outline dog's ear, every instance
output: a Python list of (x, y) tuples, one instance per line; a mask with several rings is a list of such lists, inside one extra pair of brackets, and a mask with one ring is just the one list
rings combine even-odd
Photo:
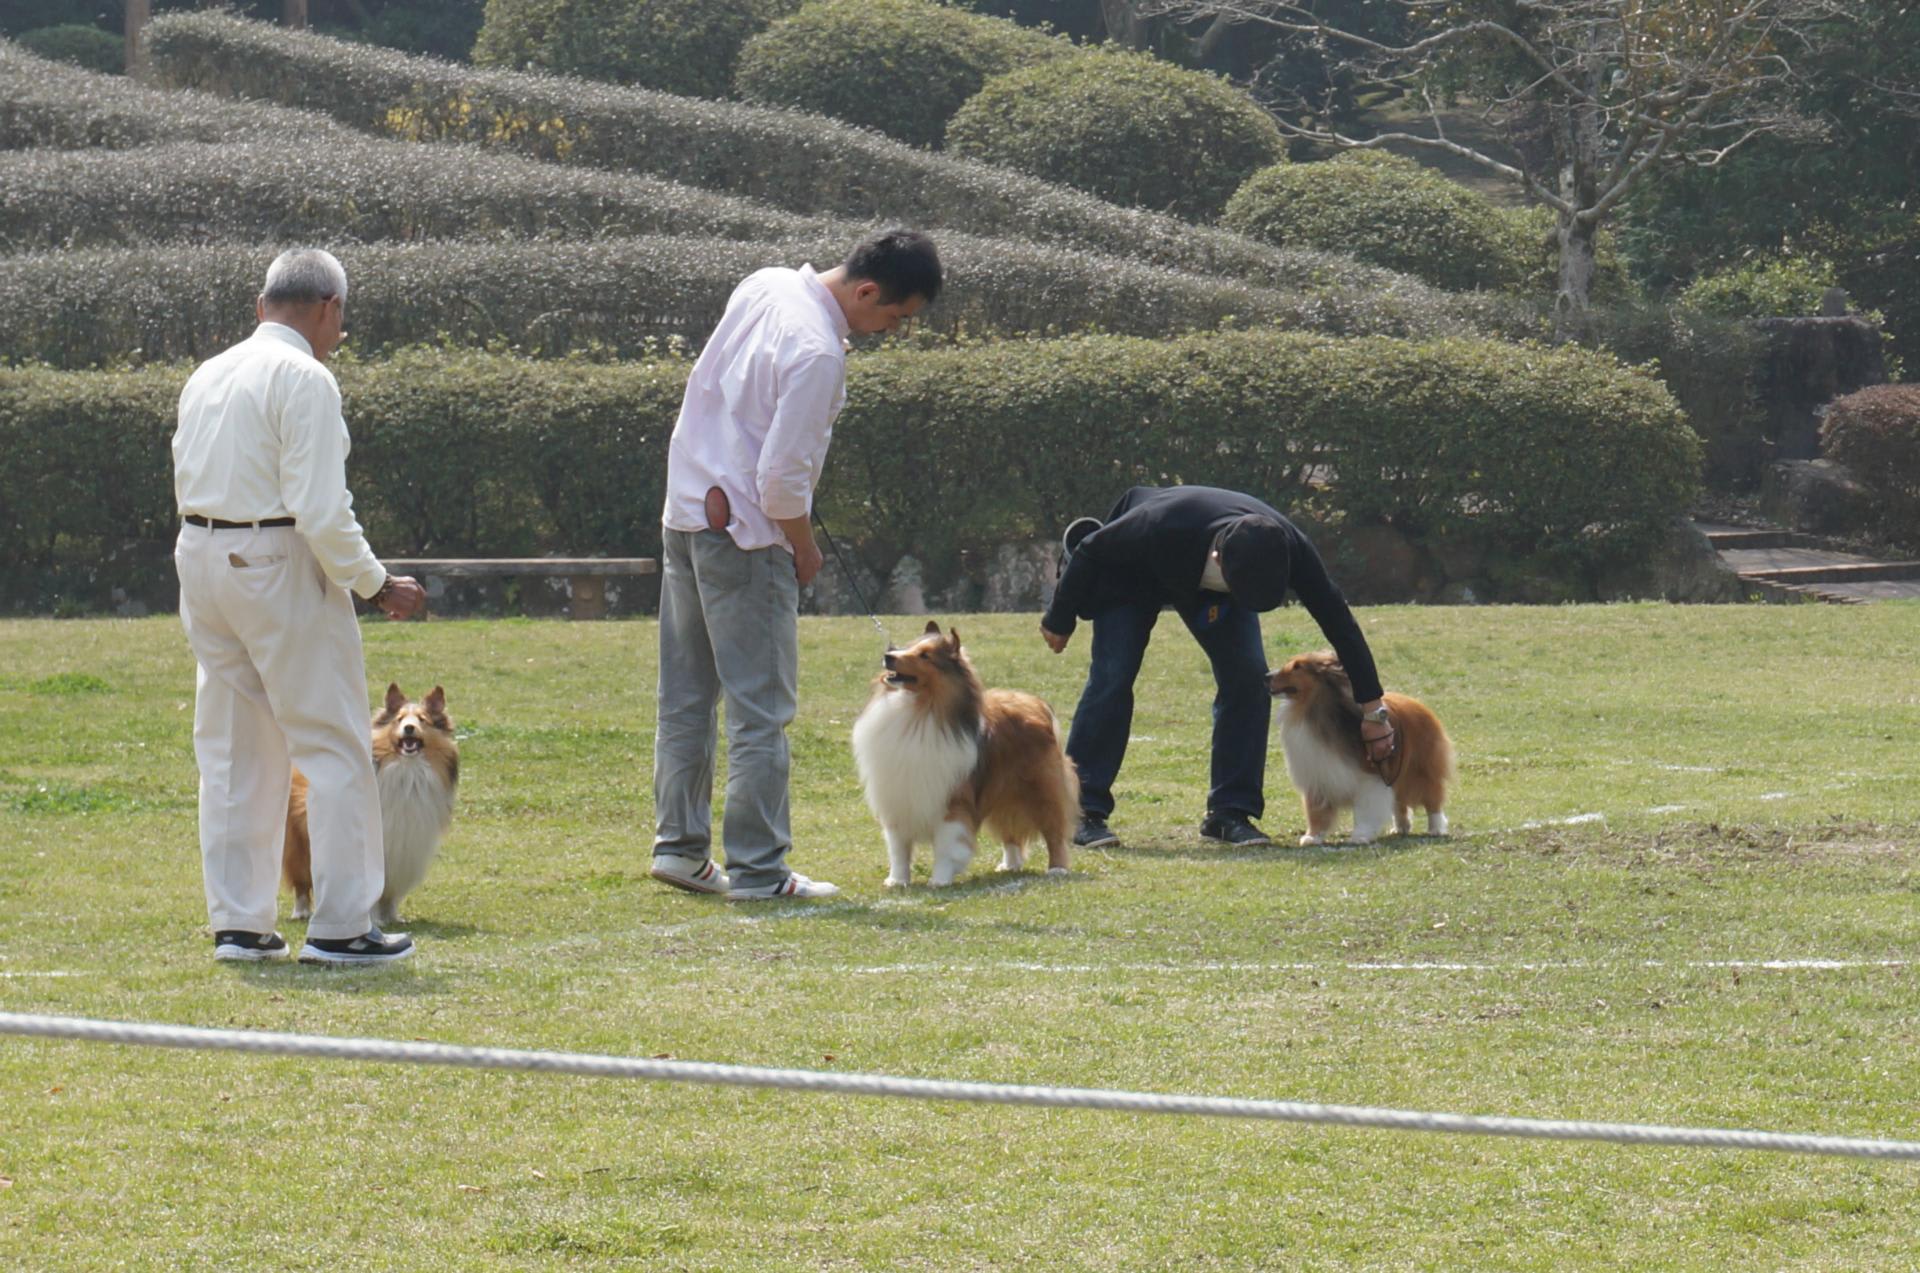
[(937, 621), (929, 620), (923, 631), (923, 635), (939, 635), (941, 630)]
[(957, 655), (961, 650), (961, 642), (956, 628), (950, 628), (948, 634), (950, 648)]
[(407, 702), (406, 696), (395, 681), (389, 684), (385, 699), (385, 711), (390, 714), (397, 713)]
[(445, 713), (445, 694), (443, 688), (436, 685), (424, 700), (424, 706), (430, 715), (442, 717)]

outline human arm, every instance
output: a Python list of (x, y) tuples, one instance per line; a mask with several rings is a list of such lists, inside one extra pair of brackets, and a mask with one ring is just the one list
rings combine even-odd
[(1390, 720), (1378, 718), (1384, 714), (1383, 692), (1370, 648), (1342, 593), (1330, 578), (1316, 549), (1302, 535), (1296, 535), (1291, 546), (1290, 586), (1322, 631), (1347, 673), (1362, 714), (1361, 734), (1370, 758), (1378, 762), (1392, 755), (1393, 729)]
[(345, 464), (350, 444), (337, 386), (329, 372), (317, 368), (289, 370), (288, 379), (275, 386), (280, 408), (278, 422), (280, 447), (279, 480), (282, 500), (329, 579), (364, 598), (372, 598), (387, 580), (387, 573), (373, 553), (354, 514), (351, 494), (346, 485)]
[(803, 515), (795, 518), (773, 518), (774, 522), (786, 536), (793, 549), (796, 574), (800, 586), (807, 587), (817, 575), (823, 564), (823, 557), (813, 536), (809, 516)]
[(831, 429), (844, 381), (844, 361), (823, 352), (805, 358), (783, 371), (774, 412), (755, 476), (761, 508), (782, 531), (794, 551), (796, 576), (804, 587), (818, 574), (823, 558), (813, 536), (810, 518), (813, 496), (831, 438)]

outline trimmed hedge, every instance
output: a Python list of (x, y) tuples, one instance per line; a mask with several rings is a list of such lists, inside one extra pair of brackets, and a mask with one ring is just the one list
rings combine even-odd
[(77, 154), (43, 150), (0, 153), (0, 251), (180, 242), (306, 240), (402, 240), (542, 236), (566, 238), (676, 231), (752, 239), (799, 233), (819, 225), (793, 215), (650, 178), (566, 169), (464, 147), (422, 147), (352, 137), (290, 146), (283, 143), (175, 143), (134, 150)]
[(1675, 302), (1681, 307), (1723, 317), (1746, 318), (1810, 316), (1820, 314), (1822, 295), (1838, 281), (1833, 263), (1814, 257), (1761, 256), (1694, 280), (1681, 291)]
[(256, 103), (232, 101), (204, 93), (156, 90), (119, 75), (106, 75), (36, 57), (19, 44), (0, 39), (0, 150), (48, 147), (69, 149), (126, 148), (166, 141), (236, 141), (271, 137), (322, 136), (351, 137), (350, 131), (325, 117)]
[(1348, 251), (1363, 261), (1402, 271), (1449, 290), (1515, 287), (1530, 280), (1540, 253), (1537, 244), (1528, 252), (1518, 231), (1488, 199), (1407, 158), (1376, 151), (1351, 151), (1322, 162), (1278, 165), (1256, 172), (1234, 193), (1221, 218), (1226, 227), (1280, 246), (1304, 246)]
[(938, 148), (952, 116), (988, 79), (1020, 67), (1077, 53), (1072, 43), (999, 19), (986, 17), (925, 0), (811, 0), (796, 13), (777, 22), (747, 43), (734, 73), (739, 96), (764, 105), (794, 107), (870, 128), (914, 145)]
[(946, 132), (950, 151), (1065, 183), (1121, 204), (1166, 209), (1188, 218), (1213, 219), (1250, 173), (1284, 158), (1285, 144), (1273, 120), (1241, 90), (1211, 74), (1183, 69), (1145, 54), (1101, 50), (1018, 69), (992, 79), (955, 114)]
[[(1253, 491), (1326, 521), (1391, 522), (1405, 534), (1526, 551), (1588, 580), (1648, 544), (1692, 494), (1698, 445), (1666, 391), (1649, 377), (1590, 353), (1457, 340), (1424, 343), (1243, 332), (1159, 342), (1111, 335), (933, 351), (900, 349), (857, 356), (822, 491), (823, 510), (841, 537), (886, 561), (909, 549), (939, 573), (964, 549), (1044, 533), (1136, 482), (1213, 482)], [(688, 366), (682, 361), (600, 364), (463, 353), (416, 353), (337, 368), (355, 441), (349, 476), (376, 549), (387, 554), (655, 553), (666, 447)], [(0, 371), (0, 549), (7, 609), (42, 608), (61, 597), (98, 606), (115, 590), (165, 598), (173, 515), (168, 442), (185, 365), (116, 372)]]
[(1894, 544), (1920, 552), (1920, 385), (1897, 384), (1875, 386), (1838, 398), (1828, 406), (1820, 434), (1823, 454), (1847, 466), (1872, 496), (1877, 520), (1873, 531)]
[(480, 65), (555, 72), (691, 96), (717, 98), (727, 96), (742, 46), (775, 19), (797, 8), (801, 0), (487, 0), (483, 24), (473, 47), (473, 60)]
[(31, 53), (51, 61), (70, 64), (104, 74), (120, 74), (125, 64), (125, 42), (122, 36), (85, 24), (64, 24), (27, 31), (18, 37), (20, 45)]
[[(166, 83), (321, 111), (353, 127), (424, 139), (465, 140), (552, 160), (645, 173), (798, 211), (1061, 244), (1164, 266), (1276, 287), (1313, 287), (1333, 269), (1324, 255), (1294, 256), (1230, 233), (1139, 210), (1121, 209), (1082, 193), (990, 166), (935, 154), (833, 120), (743, 104), (702, 101), (569, 79), (461, 67), (203, 12), (166, 15), (149, 26), (149, 45), (156, 74)], [(1409, 303), (1448, 304), (1417, 282), (1373, 268), (1348, 266), (1339, 285), (1394, 291)]]
[[(629, 357), (647, 354), (664, 338), (699, 344), (715, 326), (734, 285), (755, 268), (810, 261), (822, 268), (839, 261), (857, 238), (850, 231), (768, 243), (657, 236), (576, 242), (341, 245), (339, 252), (353, 282), (349, 316), (353, 348), (363, 354), (435, 340), (476, 347), (509, 347), (543, 358), (578, 352)], [(1466, 327), (1395, 307), (1365, 293), (1287, 294), (1107, 258), (942, 232), (938, 243), (951, 282), (914, 328), (924, 336), (952, 339), (1097, 330), (1154, 336), (1233, 325), (1269, 324), (1350, 334), (1436, 335)], [(252, 329), (252, 301), (276, 248), (259, 244), (39, 252), (0, 258), (0, 362), (40, 362), (72, 368), (206, 357)]]

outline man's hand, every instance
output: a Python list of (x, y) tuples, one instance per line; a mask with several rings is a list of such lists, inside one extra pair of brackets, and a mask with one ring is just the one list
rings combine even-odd
[[(1390, 759), (1394, 752), (1395, 732), (1390, 720), (1375, 720), (1363, 719), (1361, 723), (1361, 734), (1368, 758), (1372, 762), (1378, 764)], [(1383, 708), (1377, 701), (1373, 704), (1366, 705), (1366, 709)]]
[(1053, 653), (1060, 654), (1067, 648), (1070, 637), (1055, 633), (1048, 629), (1043, 624), (1040, 628), (1041, 635)]
[(427, 599), (424, 588), (412, 577), (390, 575), (380, 591), (374, 595), (373, 601), (390, 619), (399, 620), (410, 618), (425, 612)]
[(798, 583), (803, 588), (809, 585), (817, 575), (823, 566), (823, 555), (809, 534), (800, 542), (794, 543), (794, 561)]

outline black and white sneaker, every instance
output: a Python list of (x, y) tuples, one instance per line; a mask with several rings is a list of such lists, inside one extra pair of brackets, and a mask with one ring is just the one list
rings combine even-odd
[(1098, 519), (1087, 515), (1076, 519), (1067, 526), (1062, 536), (1062, 546), (1065, 553), (1070, 556), (1084, 539), (1094, 531), (1099, 529), (1105, 524)]
[(1239, 847), (1259, 847), (1271, 845), (1272, 840), (1243, 815), (1235, 813), (1209, 813), (1204, 819), (1199, 832), (1203, 838)]
[(1084, 849), (1107, 847), (1119, 844), (1119, 837), (1111, 831), (1103, 819), (1089, 815), (1083, 817), (1074, 837), (1074, 846)]
[(214, 935), (214, 958), (223, 961), (271, 961), (288, 959), (292, 953), (289, 945), (278, 932), (264, 934), (242, 930), (219, 930)]
[(300, 952), (299, 961), (307, 964), (352, 965), (387, 963), (405, 959), (414, 952), (414, 944), (406, 934), (387, 935), (375, 928), (357, 937), (344, 939), (321, 939), (309, 937)]

